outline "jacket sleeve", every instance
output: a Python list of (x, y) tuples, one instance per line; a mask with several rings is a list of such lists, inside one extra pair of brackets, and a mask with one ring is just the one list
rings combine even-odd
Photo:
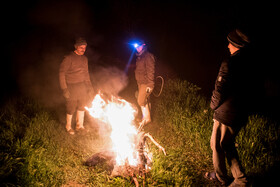
[(63, 60), (60, 66), (59, 73), (59, 78), (60, 86), (62, 90), (67, 89), (66, 78), (66, 73), (68, 69), (69, 69), (71, 65), (71, 61), (70, 57), (66, 56)]
[(86, 83), (90, 83), (91, 84), (90, 76), (89, 73), (88, 64), (88, 60), (86, 57), (86, 68), (85, 72), (86, 70), (85, 81)]
[(148, 82), (147, 86), (153, 88), (154, 88), (154, 81), (155, 77), (154, 79), (155, 73), (155, 59), (153, 55), (151, 53), (148, 57), (147, 61), (146, 62), (147, 78)]
[(91, 91), (92, 90), (93, 90), (92, 84), (90, 78), (88, 66), (88, 59), (86, 59), (86, 66), (85, 73), (86, 71), (85, 78), (85, 82), (87, 89)]
[(217, 78), (215, 84), (215, 88), (212, 94), (211, 101), (210, 105), (211, 109), (216, 110), (224, 101), (226, 97), (227, 93), (227, 87), (229, 79), (229, 73), (228, 62), (226, 61), (224, 61), (221, 65)]

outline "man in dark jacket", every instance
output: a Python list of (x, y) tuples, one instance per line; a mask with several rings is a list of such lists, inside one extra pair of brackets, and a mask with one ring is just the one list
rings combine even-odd
[(214, 172), (206, 173), (206, 177), (210, 179), (218, 179), (223, 185), (228, 185), (230, 181), (227, 172), (225, 161), (226, 157), (234, 179), (230, 186), (246, 186), (247, 180), (240, 163), (234, 141), (241, 127), (246, 124), (248, 115), (248, 105), (249, 93), (248, 89), (250, 86), (248, 67), (248, 57), (246, 53), (246, 48), (249, 43), (248, 37), (239, 30), (237, 29), (231, 32), (230, 32), (227, 38), (229, 42), (228, 47), (231, 55), (230, 55), (229, 59), (222, 62), (215, 84), (215, 89), (212, 96), (210, 106), (214, 111), (214, 122), (211, 140), (211, 146), (213, 153), (213, 158)]
[(82, 38), (78, 38), (74, 46), (75, 50), (65, 57), (60, 66), (59, 72), (59, 76), (60, 86), (63, 92), (63, 96), (65, 97), (66, 101), (66, 129), (69, 134), (73, 134), (76, 132), (72, 128), (71, 121), (72, 123), (72, 117), (73, 113), (77, 110), (76, 121), (76, 130), (83, 130), (85, 129), (83, 124), (84, 120), (84, 115), (85, 107), (87, 103), (88, 94), (93, 94), (93, 90), (88, 70), (88, 60), (86, 56), (84, 56), (85, 51), (87, 46), (86, 40)]
[(137, 55), (136, 63), (135, 76), (138, 86), (138, 92), (137, 101), (139, 105), (141, 108), (142, 114), (143, 116), (141, 124), (143, 125), (148, 123), (151, 122), (150, 110), (147, 101), (148, 96), (150, 95), (153, 90), (154, 86), (155, 63), (155, 60), (154, 55), (147, 51), (146, 44), (143, 42), (136, 47), (137, 52), (136, 57)]

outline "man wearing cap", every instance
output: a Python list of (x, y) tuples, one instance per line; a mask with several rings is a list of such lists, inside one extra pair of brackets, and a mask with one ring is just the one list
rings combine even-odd
[(76, 131), (81, 131), (85, 130), (83, 123), (84, 123), (84, 113), (88, 98), (89, 94), (93, 94), (93, 90), (92, 85), (90, 79), (88, 68), (88, 60), (86, 56), (84, 56), (85, 51), (87, 46), (86, 40), (82, 38), (78, 38), (74, 46), (75, 50), (69, 54), (65, 56), (60, 66), (59, 72), (59, 76), (60, 86), (62, 90), (64, 96), (66, 100), (66, 129), (69, 134), (73, 135), (75, 132), (72, 128), (72, 116), (77, 109), (76, 118)]
[(147, 100), (149, 96), (153, 90), (154, 86), (155, 63), (155, 60), (154, 55), (147, 51), (147, 49), (146, 44), (142, 41), (136, 48), (137, 53), (136, 54), (137, 58), (136, 59), (136, 63), (135, 76), (138, 86), (138, 92), (137, 101), (140, 107), (141, 107), (142, 115), (142, 120), (141, 124), (144, 125), (151, 122), (151, 118), (149, 106)]
[[(246, 125), (248, 114), (247, 100), (249, 96), (248, 85), (249, 79), (248, 74), (248, 70), (246, 67), (249, 59), (246, 53), (246, 49), (250, 41), (246, 35), (236, 28), (235, 30), (229, 33), (227, 37), (229, 43), (228, 48), (231, 55), (228, 59), (222, 62), (215, 84), (215, 88), (212, 95), (210, 106), (214, 111), (214, 121), (210, 144), (213, 152), (213, 158), (214, 172), (206, 172), (205, 177), (212, 180), (218, 179), (223, 185), (238, 186), (246, 186), (247, 180), (240, 163), (234, 141), (241, 127)], [(225, 161), (226, 158), (230, 167), (234, 179), (232, 183), (228, 176)]]

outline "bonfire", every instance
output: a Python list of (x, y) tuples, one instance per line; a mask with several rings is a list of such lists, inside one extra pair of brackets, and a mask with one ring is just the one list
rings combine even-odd
[(93, 118), (97, 119), (110, 126), (111, 130), (110, 136), (112, 143), (112, 149), (101, 152), (95, 154), (86, 161), (86, 165), (91, 166), (95, 166), (102, 162), (108, 162), (110, 166), (111, 176), (115, 177), (120, 176), (131, 177), (137, 187), (139, 184), (137, 179), (139, 176), (145, 180), (146, 173), (151, 169), (152, 161), (152, 154), (149, 150), (145, 140), (149, 139), (166, 155), (165, 149), (158, 143), (154, 139), (149, 133), (142, 132), (142, 125), (137, 125), (135, 121), (136, 110), (131, 104), (123, 99), (113, 96), (110, 98), (102, 97), (101, 92), (94, 97), (91, 108), (85, 107)]

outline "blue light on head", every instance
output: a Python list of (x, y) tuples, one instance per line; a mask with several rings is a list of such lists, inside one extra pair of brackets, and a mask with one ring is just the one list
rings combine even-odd
[(145, 45), (144, 41), (140, 40), (132, 40), (128, 43), (129, 45), (134, 51), (138, 48)]
[(139, 46), (139, 44), (137, 43), (135, 43), (133, 44), (134, 48), (140, 47)]

